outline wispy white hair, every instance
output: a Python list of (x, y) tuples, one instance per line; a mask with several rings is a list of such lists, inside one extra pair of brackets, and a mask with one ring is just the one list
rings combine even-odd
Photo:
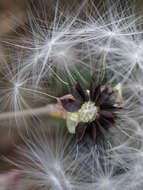
[[(116, 78), (120, 77), (126, 81), (131, 74), (134, 68), (138, 65), (142, 70), (142, 53), (141, 40), (142, 36), (141, 25), (141, 17), (136, 17), (134, 10), (134, 4), (130, 5), (128, 0), (124, 6), (118, 1), (114, 2), (108, 0), (100, 4), (100, 3), (96, 5), (92, 0), (84, 0), (80, 6), (75, 6), (71, 12), (66, 9), (60, 9), (60, 0), (54, 3), (55, 11), (52, 17), (48, 20), (46, 9), (47, 5), (46, 1), (42, 1), (39, 5), (42, 10), (36, 10), (34, 15), (32, 11), (28, 12), (29, 22), (31, 27), (30, 38), (23, 43), (15, 45), (29, 52), (29, 56), (26, 55), (23, 59), (25, 63), (21, 72), (25, 73), (30, 72), (34, 78), (33, 80), (35, 85), (39, 86), (42, 79), (47, 79), (51, 76), (53, 76), (59, 80), (63, 85), (67, 85), (69, 80), (75, 83), (76, 81), (76, 76), (80, 77), (85, 83), (84, 73), (92, 73), (100, 68), (101, 69), (106, 69), (113, 72)], [(40, 17), (41, 11), (43, 18)], [(31, 5), (35, 6), (34, 3)]]
[(17, 152), (18, 158), (17, 160), (13, 159), (10, 162), (15, 165), (20, 172), (23, 177), (23, 181), (24, 180), (26, 184), (27, 182), (38, 188), (43, 189), (50, 188), (54, 190), (70, 189), (86, 189), (89, 182), (88, 168), (85, 171), (84, 164), (85, 160), (87, 160), (87, 149), (83, 147), (82, 151), (78, 151), (77, 143), (75, 139), (66, 132), (62, 128), (58, 126), (60, 128), (49, 129), (42, 132), (38, 131), (32, 134), (32, 136), (29, 140), (25, 138), (25, 146), (17, 146)]
[[(31, 138), (25, 139), (25, 145), (17, 148), (19, 156), (17, 160), (11, 161), (20, 171), (23, 175), (23, 183), (28, 183), (36, 188), (42, 189), (63, 190), (82, 190), (86, 189), (93, 190), (119, 190), (123, 189), (132, 190), (137, 190), (142, 189), (143, 166), (142, 151), (143, 143), (142, 138), (143, 134), (142, 115), (142, 107), (143, 103), (142, 94), (142, 83), (143, 65), (142, 57), (143, 53), (142, 36), (142, 16), (136, 17), (133, 5), (128, 6), (129, 1), (125, 1), (125, 6), (121, 5), (120, 1), (106, 1), (102, 4), (97, 5), (92, 1), (85, 0), (82, 4), (72, 11), (60, 10), (59, 1), (56, 1), (53, 19), (48, 22), (47, 17), (46, 6), (43, 10), (44, 20), (41, 19), (38, 11), (36, 11), (36, 16), (30, 12), (29, 19), (31, 33), (30, 38), (23, 43), (14, 45), (24, 50), (27, 54), (22, 57), (22, 65), (19, 70), (16, 64), (14, 71), (5, 65), (11, 75), (4, 75), (9, 78), (13, 86), (4, 98), (4, 92), (2, 89), (0, 100), (1, 102), (8, 97), (6, 106), (12, 103), (14, 110), (21, 109), (21, 103), (25, 102), (20, 92), (32, 92), (33, 88), (38, 89), (45, 88), (47, 91), (47, 86), (43, 86), (42, 81), (47, 82), (57, 79), (63, 86), (76, 83), (78, 78), (86, 84), (88, 75), (91, 77), (95, 72), (99, 83), (101, 78), (103, 79), (107, 74), (106, 83), (113, 86), (119, 83), (122, 85), (123, 97), (123, 110), (119, 113), (119, 121), (115, 123), (115, 126), (109, 130), (109, 134), (105, 140), (105, 147), (93, 147), (97, 149), (88, 149), (84, 147), (78, 147), (75, 139), (63, 131), (60, 126), (59, 129), (50, 127), (47, 132), (43, 131), (43, 126), (40, 125), (40, 132), (33, 133)], [(23, 85), (27, 85), (27, 79), (32, 87), (30, 91)], [(24, 107), (30, 107), (27, 102)], [(15, 102), (11, 101), (14, 96)], [(21, 189), (25, 187), (21, 184)], [(43, 1), (43, 6), (46, 2), (47, 1)]]

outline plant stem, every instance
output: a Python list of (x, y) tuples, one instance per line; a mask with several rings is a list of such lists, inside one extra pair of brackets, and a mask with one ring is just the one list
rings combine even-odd
[(55, 117), (62, 117), (62, 111), (61, 107), (57, 104), (50, 104), (48, 105), (43, 107), (30, 109), (26, 110), (22, 110), (13, 112), (9, 112), (1, 113), (0, 116), (0, 120), (13, 119), (23, 117), (29, 117), (39, 115), (47, 115)]

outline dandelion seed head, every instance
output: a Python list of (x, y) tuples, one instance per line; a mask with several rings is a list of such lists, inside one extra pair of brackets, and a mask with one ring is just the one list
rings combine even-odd
[[(74, 12), (60, 10), (58, 0), (55, 6), (53, 17), (50, 21), (42, 20), (37, 13), (37, 18), (33, 15), (29, 13), (29, 24), (31, 28), (31, 33), (30, 38), (22, 45), (14, 45), (25, 51), (20, 64), (5, 64), (5, 68), (4, 79), (8, 81), (8, 87), (3, 85), (0, 91), (0, 103), (1, 111), (6, 110), (14, 111), (26, 109), (30, 110), (35, 104), (31, 101), (36, 95), (36, 90), (32, 91), (33, 87), (37, 89), (48, 91), (46, 84), (43, 88), (42, 82), (48, 83), (57, 81), (67, 86), (67, 80), (75, 84), (78, 79), (86, 84), (89, 82), (87, 76), (91, 76), (95, 71), (98, 82), (103, 83), (99, 75), (107, 75), (106, 84), (114, 84), (114, 81), (119, 84), (113, 89), (115, 96), (118, 96), (116, 100), (124, 105), (123, 113), (115, 109), (119, 108), (116, 103), (112, 104), (111, 89), (107, 88), (108, 93), (101, 88), (99, 93), (93, 99), (101, 98), (100, 102), (103, 109), (101, 113), (101, 127), (98, 122), (94, 125), (98, 118), (98, 107), (88, 100), (83, 88), (79, 93), (79, 100), (85, 99), (79, 107), (78, 112), (68, 112), (72, 108), (72, 105), (68, 107), (67, 116), (67, 126), (70, 133), (74, 134), (77, 126), (81, 121), (89, 124), (80, 123), (78, 133), (81, 140), (85, 133), (87, 128), (92, 121), (94, 126), (90, 125), (94, 131), (94, 135), (93, 139), (96, 143), (96, 135), (99, 133), (103, 134), (108, 138), (102, 139), (95, 147), (96, 153), (93, 148), (87, 151), (86, 147), (81, 147), (76, 144), (76, 140), (69, 135), (64, 139), (65, 133), (60, 134), (61, 127), (54, 135), (52, 129), (48, 126), (49, 134), (42, 132), (44, 126), (40, 126), (41, 131), (35, 135), (33, 131), (34, 136), (31, 140), (26, 139), (24, 147), (19, 146), (18, 151), (21, 157), (19, 159), (12, 162), (21, 172), (25, 181), (41, 189), (68, 190), (74, 189), (83, 190), (91, 189), (102, 190), (119, 190), (124, 189), (131, 190), (142, 189), (143, 166), (142, 135), (143, 137), (142, 123), (143, 119), (142, 114), (143, 97), (142, 99), (143, 82), (142, 77), (143, 65), (142, 56), (143, 58), (142, 31), (142, 23), (137, 23), (142, 18), (136, 16), (134, 12), (134, 3), (129, 7), (127, 0), (123, 7), (119, 1), (115, 2), (111, 1), (104, 2), (98, 6), (94, 5), (94, 1), (85, 0), (80, 6), (76, 6)], [(48, 14), (45, 7), (46, 1), (44, 1), (44, 8), (42, 12), (46, 18)], [(114, 129), (109, 129), (107, 136), (105, 130), (111, 127), (109, 124), (115, 125)], [(23, 122), (18, 122), (19, 126), (27, 122), (27, 119), (23, 119)], [(38, 105), (40, 97), (34, 99)], [(106, 145), (100, 149), (99, 143)], [(79, 102), (78, 101), (73, 105), (77, 106)], [(53, 87), (53, 93), (57, 93)], [(141, 75), (137, 74), (139, 69)], [(80, 136), (81, 128), (83, 133)], [(43, 104), (48, 104), (46, 100)], [(136, 75), (137, 81), (133, 75)], [(118, 116), (118, 122), (115, 116)], [(93, 94), (95, 95), (98, 89)], [(79, 150), (82, 149), (82, 154)]]

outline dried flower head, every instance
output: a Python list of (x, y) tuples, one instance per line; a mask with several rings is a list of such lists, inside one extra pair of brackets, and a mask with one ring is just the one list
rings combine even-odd
[(120, 107), (119, 107), (115, 90), (112, 87), (100, 85), (96, 86), (92, 83), (91, 84), (90, 91), (85, 90), (78, 82), (75, 88), (72, 93), (72, 96), (65, 96), (61, 99), (61, 103), (63, 107), (66, 111), (67, 126), (69, 130), (70, 133), (76, 133), (77, 138), (79, 143), (80, 142), (84, 139), (92, 140), (95, 145), (98, 136), (104, 135), (105, 131), (109, 128), (113, 126), (117, 117), (116, 111), (120, 110), (122, 108)]

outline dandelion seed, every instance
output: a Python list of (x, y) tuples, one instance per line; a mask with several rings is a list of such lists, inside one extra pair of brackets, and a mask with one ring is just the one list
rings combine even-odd
[[(24, 146), (17, 146), (17, 153), (19, 158), (17, 161), (14, 159), (5, 159), (16, 167), (23, 177), (23, 180), (27, 183), (34, 184), (32, 185), (41, 189), (44, 187), (47, 188), (62, 190), (63, 189), (70, 189), (68, 190), (77, 189), (86, 189), (88, 179), (86, 179), (88, 172), (83, 169), (83, 162), (86, 158), (86, 148), (84, 148), (85, 154), (82, 152), (78, 154), (78, 157), (75, 161), (76, 149), (76, 144), (71, 136), (61, 128), (58, 126), (54, 128), (52, 127), (45, 129), (45, 132), (43, 133), (39, 130), (33, 133), (30, 141), (25, 139), (26, 141)], [(21, 184), (22, 188), (24, 185)]]

